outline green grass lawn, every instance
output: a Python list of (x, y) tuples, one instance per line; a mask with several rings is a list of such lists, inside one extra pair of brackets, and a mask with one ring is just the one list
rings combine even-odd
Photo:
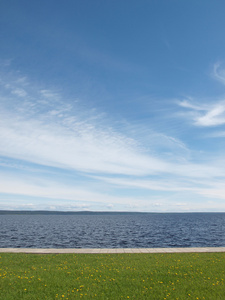
[(151, 299), (208, 299), (212, 300), (219, 299), (225, 300), (225, 253), (202, 253), (160, 254), (51, 254), (44, 255), (36, 254), (20, 254), (0, 253), (0, 298), (5, 300), (10, 299), (75, 299), (79, 298), (90, 299)]

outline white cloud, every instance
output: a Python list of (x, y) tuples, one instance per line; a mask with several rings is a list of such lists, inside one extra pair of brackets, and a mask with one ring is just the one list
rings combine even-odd
[(70, 125), (64, 126), (67, 122), (66, 118), (57, 121), (51, 120), (51, 113), (34, 119), (26, 119), (20, 116), (6, 112), (2, 112), (0, 123), (0, 136), (2, 144), (0, 151), (2, 156), (25, 160), (30, 162), (69, 169), (73, 169), (86, 172), (99, 172), (129, 174), (147, 174), (162, 171), (167, 168), (167, 164), (159, 159), (141, 153), (135, 145), (134, 141), (109, 129), (97, 129), (95, 125), (84, 122), (78, 121)]
[(205, 188), (207, 189), (203, 189), (199, 191), (200, 194), (206, 197), (213, 199), (221, 199), (225, 200), (225, 188), (215, 189), (211, 189)]
[(217, 126), (225, 124), (225, 101), (223, 100), (216, 103), (210, 104), (194, 104), (186, 100), (178, 103), (180, 106), (192, 110), (188, 113), (185, 115), (190, 118), (192, 121), (194, 125), (204, 127)]
[[(75, 183), (73, 184), (63, 183), (55, 179), (41, 178), (34, 176), (22, 176), (22, 175), (18, 177), (14, 175), (6, 174), (0, 172), (0, 193), (7, 195), (8, 194), (18, 196), (26, 196), (33, 197), (41, 199), (47, 199), (51, 201), (49, 202), (55, 201), (56, 203), (61, 200), (61, 203), (68, 203), (68, 201), (71, 201), (71, 205), (77, 205), (76, 202), (80, 205), (87, 205), (87, 203), (98, 203), (108, 205), (115, 204), (119, 205), (123, 204), (128, 205), (138, 203), (143, 205), (149, 203), (146, 199), (124, 196), (115, 196), (103, 191), (99, 192), (95, 188), (88, 186), (81, 186)], [(39, 200), (38, 202), (44, 202)]]
[(195, 124), (201, 126), (218, 126), (224, 124), (225, 124), (225, 103), (223, 102), (219, 103), (217, 103), (217, 104), (207, 111), (207, 113), (201, 116), (198, 116), (196, 119)]
[[(21, 93), (11, 93), (10, 97), (3, 93), (0, 97), (0, 136), (1, 142), (0, 155), (10, 158), (22, 160), (43, 165), (85, 172), (98, 173), (105, 173), (137, 175), (151, 174), (166, 171), (169, 167), (168, 163), (155, 155), (147, 153), (139, 144), (136, 140), (117, 131), (107, 124), (107, 120), (101, 115), (90, 109), (85, 111), (81, 110), (77, 104), (66, 99), (62, 99), (59, 93), (49, 90), (32, 86), (26, 77), (22, 77), (9, 80), (10, 91), (20, 91), (19, 82), (23, 88), (26, 87), (26, 96), (21, 100)], [(176, 144), (178, 148), (183, 147), (183, 145), (171, 137), (169, 137), (169, 144)], [(3, 86), (8, 85), (5, 80)]]
[(194, 100), (191, 97), (191, 99), (180, 101), (178, 101), (178, 104), (182, 107), (191, 109), (195, 111), (207, 111), (207, 106), (203, 105), (192, 104), (194, 103), (190, 102)]
[(95, 176), (94, 178), (101, 180), (119, 187), (135, 189), (139, 188), (140, 189), (144, 189), (154, 191), (165, 191), (169, 192), (188, 191), (192, 191), (196, 190), (191, 186), (188, 186), (188, 184), (184, 182), (177, 180), (166, 179), (162, 178), (160, 180), (156, 180), (139, 178), (124, 178), (115, 178)]
[[(225, 178), (225, 170), (220, 162), (213, 160), (198, 162), (192, 161), (192, 151), (179, 139), (166, 134), (154, 132), (143, 124), (138, 128), (132, 127), (133, 135), (129, 135), (129, 129), (123, 134), (119, 127), (107, 122), (107, 116), (90, 109), (85, 111), (79, 108), (77, 101), (73, 102), (63, 98), (58, 92), (32, 86), (26, 78), (21, 76), (3, 84), (9, 93), (3, 92), (0, 96), (0, 155), (8, 159), (0, 164), (10, 170), (8, 175), (1, 173), (0, 193), (45, 199), (55, 208), (54, 201), (64, 201), (65, 207), (69, 207), (68, 201), (79, 203), (85, 205), (92, 203), (99, 203), (106, 205), (128, 205), (147, 208), (162, 207), (166, 211), (169, 204), (171, 209), (186, 207), (187, 200), (180, 201), (180, 198), (173, 200), (163, 196), (165, 192), (169, 195), (185, 195), (206, 196), (207, 191), (211, 198), (216, 197), (222, 200), (223, 187), (214, 185), (218, 178)], [(190, 117), (196, 126), (215, 126), (225, 123), (225, 101), (209, 104), (194, 103), (193, 98), (179, 103), (182, 108), (190, 111)], [(61, 171), (66, 172), (71, 172), (83, 178), (74, 184), (63, 182), (56, 178)], [(58, 168), (58, 175), (50, 180), (41, 178), (42, 172), (42, 165), (52, 175), (54, 167)], [(144, 193), (143, 197), (129, 196), (132, 191)], [(116, 192), (123, 189), (128, 191), (128, 196), (123, 196)], [(19, 171), (30, 174), (30, 178), (19, 175)], [(15, 159), (19, 159), (22, 166), (16, 165)], [(95, 183), (87, 182), (91, 177)], [(18, 169), (13, 176), (13, 170)], [(29, 163), (39, 164), (33, 166)]]
[(216, 63), (215, 62), (213, 69), (213, 77), (217, 80), (221, 82), (223, 84), (225, 84), (225, 70), (222, 66), (222, 63), (218, 63), (220, 62)]
[[(158, 174), (171, 174), (176, 176), (193, 177), (224, 176), (224, 171), (214, 165), (210, 164), (205, 165), (191, 163), (183, 157), (183, 162), (177, 155), (176, 148), (188, 151), (184, 144), (173, 138), (159, 135), (159, 138), (166, 141), (168, 149), (172, 148), (173, 157), (167, 159), (150, 154), (143, 149), (141, 149), (136, 141), (109, 128), (100, 126), (85, 120), (81, 120), (79, 115), (75, 116), (66, 113), (59, 117), (57, 113), (52, 113), (52, 110), (42, 113), (36, 115), (31, 118), (27, 117), (27, 112), (22, 113), (2, 111), (0, 117), (0, 137), (2, 145), (0, 149), (0, 155), (10, 158), (18, 159), (42, 165), (84, 172), (102, 174), (134, 175), (139, 176)], [(56, 107), (54, 111), (62, 111), (62, 109)], [(153, 143), (151, 148), (155, 149)], [(155, 140), (155, 134), (152, 139)]]
[[(178, 101), (178, 105), (189, 110), (186, 114), (186, 118), (187, 117), (192, 120), (194, 125), (203, 127), (218, 126), (225, 124), (225, 100), (223, 99), (219, 101), (214, 101), (210, 103), (209, 101), (196, 101), (190, 97), (182, 101)], [(213, 77), (217, 80), (223, 84), (225, 84), (225, 69), (223, 68), (221, 63), (215, 63), (213, 69)]]
[[(155, 192), (166, 192), (167, 195), (174, 195), (178, 193), (182, 195), (181, 197), (182, 199), (184, 194), (190, 197), (189, 204), (193, 201), (194, 198), (203, 195), (208, 198), (217, 199), (225, 199), (225, 186), (223, 180), (215, 179), (216, 174), (212, 174), (208, 173), (205, 177), (195, 178), (194, 177), (195, 168), (193, 172), (191, 177), (185, 177), (186, 173), (185, 170), (183, 176), (180, 172), (180, 176), (174, 176), (170, 177), (162, 176), (156, 179), (130, 178), (124, 178), (102, 177), (93, 177), (106, 182), (118, 188), (135, 190), (139, 189), (141, 191), (145, 190)], [(168, 205), (172, 200), (167, 199)]]

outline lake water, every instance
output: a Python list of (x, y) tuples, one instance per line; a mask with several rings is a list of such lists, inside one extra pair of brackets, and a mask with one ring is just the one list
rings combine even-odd
[(150, 248), (161, 247), (216, 247), (225, 246), (225, 213), (177, 213), (155, 214), (151, 213), (113, 214), (103, 214), (47, 215), (0, 215), (0, 248), (11, 247), (15, 248), (19, 247), (30, 248), (135, 248), (146, 247)]

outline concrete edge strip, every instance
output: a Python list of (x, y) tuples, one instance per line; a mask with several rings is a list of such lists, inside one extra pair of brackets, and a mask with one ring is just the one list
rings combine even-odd
[(0, 253), (15, 253), (38, 254), (93, 254), (103, 254), (130, 253), (195, 253), (199, 253), (225, 252), (225, 247), (199, 247), (195, 248), (84, 248), (80, 249), (74, 248), (66, 248), (60, 249), (54, 248), (0, 248)]

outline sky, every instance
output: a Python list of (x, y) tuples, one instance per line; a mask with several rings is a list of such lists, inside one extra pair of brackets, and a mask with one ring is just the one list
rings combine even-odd
[(225, 1), (197, 0), (85, 0), (49, 1), (7, 0), (0, 3), (0, 210), (126, 211), (153, 212), (225, 212), (225, 32)]

